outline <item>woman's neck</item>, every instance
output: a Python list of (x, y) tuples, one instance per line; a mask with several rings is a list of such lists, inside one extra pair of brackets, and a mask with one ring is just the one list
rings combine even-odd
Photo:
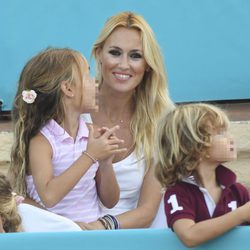
[(132, 93), (128, 94), (129, 93), (113, 93), (104, 89), (103, 90), (101, 89), (99, 97), (99, 112), (104, 114), (112, 123), (119, 122), (117, 121), (122, 122), (130, 120), (132, 115), (133, 111), (134, 102)]

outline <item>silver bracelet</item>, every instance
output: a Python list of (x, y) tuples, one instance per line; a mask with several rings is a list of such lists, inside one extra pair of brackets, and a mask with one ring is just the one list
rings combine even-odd
[(99, 160), (96, 159), (92, 156), (86, 151), (83, 151), (82, 154), (84, 154), (88, 156), (93, 162), (94, 163), (95, 163)]

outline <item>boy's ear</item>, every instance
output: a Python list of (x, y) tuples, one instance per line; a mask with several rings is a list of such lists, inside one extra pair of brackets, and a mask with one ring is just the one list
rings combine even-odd
[(73, 97), (74, 96), (74, 92), (72, 86), (72, 84), (67, 81), (62, 81), (61, 85), (61, 89), (64, 94), (69, 97)]

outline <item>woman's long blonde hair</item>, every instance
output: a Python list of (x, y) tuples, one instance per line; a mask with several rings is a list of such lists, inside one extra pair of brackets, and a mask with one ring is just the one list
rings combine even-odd
[(208, 150), (211, 145), (211, 140), (212, 132), (218, 129), (227, 129), (229, 125), (229, 121), (227, 116), (224, 111), (214, 105), (206, 104), (186, 104), (177, 106), (175, 110), (165, 115), (161, 120), (158, 125), (156, 140), (156, 150), (157, 154), (156, 159), (156, 176), (161, 183), (163, 187), (168, 187), (173, 185), (178, 181), (193, 174), (199, 163), (200, 159), (206, 156)]
[(8, 179), (2, 174), (0, 174), (0, 216), (3, 222), (3, 228), (6, 233), (9, 232), (17, 232), (21, 230), (21, 217), (19, 216), (16, 202), (14, 194), (13, 194), (11, 185)]
[[(9, 176), (14, 189), (17, 193), (25, 196), (26, 194), (25, 176), (29, 162), (29, 157), (28, 153), (30, 141), (50, 119), (53, 119), (60, 123), (64, 120), (64, 109), (62, 100), (61, 83), (63, 81), (73, 82), (75, 69), (77, 67), (80, 71), (80, 52), (65, 48), (66, 49), (54, 48), (48, 48), (29, 60), (23, 69), (20, 76), (18, 87), (13, 106), (12, 113), (12, 118), (14, 126), (14, 142), (11, 153), (11, 163), (9, 171)], [(22, 90), (33, 90), (38, 94), (33, 104), (26, 103), (22, 98)]]
[(130, 125), (136, 147), (136, 151), (138, 155), (143, 150), (148, 167), (151, 162), (154, 153), (154, 137), (157, 123), (163, 111), (166, 112), (170, 111), (174, 106), (169, 96), (166, 75), (164, 63), (161, 51), (154, 34), (152, 30), (143, 17), (131, 12), (122, 12), (108, 19), (94, 45), (92, 51), (92, 56), (94, 56), (96, 62), (97, 78), (100, 85), (102, 84), (103, 80), (102, 78), (100, 64), (98, 60), (98, 52), (102, 49), (105, 42), (115, 29), (119, 27), (124, 27), (130, 29), (135, 29), (140, 32), (143, 48), (143, 52), (146, 62), (150, 69), (151, 70), (145, 72), (142, 82), (137, 87), (134, 94), (135, 106), (135, 110)]

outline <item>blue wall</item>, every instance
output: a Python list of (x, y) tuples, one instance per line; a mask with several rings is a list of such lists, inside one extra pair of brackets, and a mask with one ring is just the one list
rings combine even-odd
[[(65, 232), (57, 233), (53, 232), (45, 233), (12, 233), (0, 234), (0, 246), (1, 250), (70, 250), (68, 249), (77, 250), (186, 250), (191, 249), (184, 246), (173, 232), (169, 229), (128, 229), (126, 230), (118, 230), (71, 232)], [(249, 244), (250, 226), (241, 226), (243, 227), (238, 227), (215, 239), (197, 247), (191, 248), (194, 250), (249, 250)]]
[(23, 66), (29, 58), (48, 46), (71, 47), (81, 51), (88, 59), (92, 45), (107, 18), (115, 13), (126, 10), (134, 11), (144, 16), (155, 32), (163, 52), (168, 73), (170, 90), (173, 100), (177, 102), (238, 99), (250, 99), (250, 1), (246, 0), (127, 0), (120, 1), (112, 0), (1, 0), (0, 13), (0, 99), (4, 100), (4, 109), (9, 110), (15, 93), (18, 77)]

